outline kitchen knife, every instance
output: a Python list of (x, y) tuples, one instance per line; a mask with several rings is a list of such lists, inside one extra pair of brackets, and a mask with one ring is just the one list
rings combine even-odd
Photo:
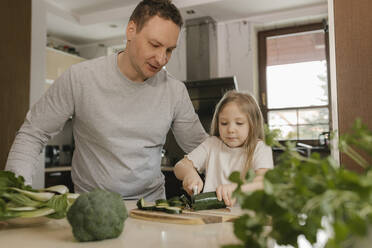
[(193, 195), (194, 195), (198, 194), (198, 187), (196, 184), (193, 188)]

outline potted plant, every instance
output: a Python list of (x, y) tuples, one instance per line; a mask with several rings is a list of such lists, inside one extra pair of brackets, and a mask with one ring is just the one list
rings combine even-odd
[(228, 245), (224, 248), (236, 248), (240, 247), (259, 248), (267, 247), (272, 239), (279, 245), (290, 245), (298, 248), (298, 237), (305, 237), (309, 243), (315, 244), (321, 233), (326, 233), (327, 238), (323, 240), (324, 245), (319, 246), (329, 248), (368, 247), (357, 245), (357, 242), (368, 236), (370, 223), (372, 222), (372, 175), (371, 164), (356, 152), (355, 147), (372, 157), (372, 132), (358, 119), (353, 126), (352, 133), (341, 136), (339, 144), (340, 151), (345, 153), (365, 169), (363, 174), (358, 174), (338, 165), (331, 156), (323, 158), (317, 153), (312, 154), (309, 158), (301, 156), (296, 150), (292, 143), (286, 143), (285, 147), (275, 140), (277, 131), (267, 132), (265, 140), (268, 145), (282, 147), (284, 151), (274, 169), (266, 173), (264, 180), (264, 189), (248, 193), (242, 192), (240, 187), (243, 183), (238, 172), (230, 174), (230, 180), (239, 184), (234, 194), (243, 210), (253, 210), (253, 215), (248, 211), (234, 222), (234, 233), (241, 242), (241, 245)]

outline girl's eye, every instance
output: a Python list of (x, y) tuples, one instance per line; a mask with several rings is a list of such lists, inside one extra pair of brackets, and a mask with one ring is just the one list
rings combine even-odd
[(220, 125), (224, 126), (227, 125), (227, 122), (220, 122)]
[(237, 125), (243, 125), (245, 124), (241, 122), (237, 122)]

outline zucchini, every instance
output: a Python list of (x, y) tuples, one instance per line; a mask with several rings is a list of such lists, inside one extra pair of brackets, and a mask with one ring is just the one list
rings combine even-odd
[(226, 208), (226, 206), (223, 200), (221, 201), (220, 202), (217, 198), (216, 192), (205, 192), (207, 193), (203, 193), (192, 196), (191, 200), (192, 202), (191, 206), (193, 210), (202, 210), (211, 209)]
[(182, 201), (185, 207), (189, 207), (190, 209), (191, 205), (191, 202), (188, 197), (183, 194), (184, 195), (181, 195), (180, 199), (181, 203)]
[(182, 213), (182, 209), (185, 205), (182, 201), (174, 199), (171, 204), (177, 205), (181, 205), (179, 206), (169, 206), (170, 202), (164, 199), (160, 199), (155, 202), (156, 203), (146, 203), (143, 197), (136, 202), (138, 209), (152, 211), (159, 211), (172, 214), (178, 214)]
[(153, 210), (158, 211), (165, 212), (165, 209), (170, 206), (158, 206), (156, 205)]
[(179, 207), (167, 207), (163, 210), (167, 213), (172, 214), (180, 214), (182, 213), (182, 209)]
[(169, 206), (178, 207), (185, 207), (185, 204), (182, 202), (178, 200), (179, 201), (171, 201), (169, 202)]
[(155, 204), (147, 203), (146, 204), (142, 209), (143, 210), (155, 210), (156, 206)]
[(168, 204), (168, 201), (165, 199), (159, 199), (155, 201), (156, 206), (157, 205)]
[(140, 209), (144, 209), (142, 208), (146, 205), (145, 204), (144, 198), (140, 198), (137, 202), (136, 204), (139, 210)]
[(144, 199), (145, 198), (142, 198), (138, 200), (136, 204), (138, 208), (138, 209), (145, 210), (154, 210), (156, 206), (154, 205), (156, 204), (146, 203)]

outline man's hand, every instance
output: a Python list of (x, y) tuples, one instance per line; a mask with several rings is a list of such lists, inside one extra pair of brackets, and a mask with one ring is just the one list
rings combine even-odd
[(197, 186), (198, 191), (197, 192), (199, 194), (203, 187), (203, 182), (202, 180), (196, 171), (194, 171), (192, 172), (187, 174), (184, 178), (183, 183), (183, 187), (186, 192), (190, 195), (193, 195), (193, 190), (194, 186)]
[(224, 200), (226, 206), (231, 207), (235, 204), (236, 200), (235, 198), (232, 198), (232, 194), (235, 189), (236, 189), (237, 185), (235, 184), (222, 184), (224, 185), (219, 185), (216, 190), (217, 197), (219, 201)]

